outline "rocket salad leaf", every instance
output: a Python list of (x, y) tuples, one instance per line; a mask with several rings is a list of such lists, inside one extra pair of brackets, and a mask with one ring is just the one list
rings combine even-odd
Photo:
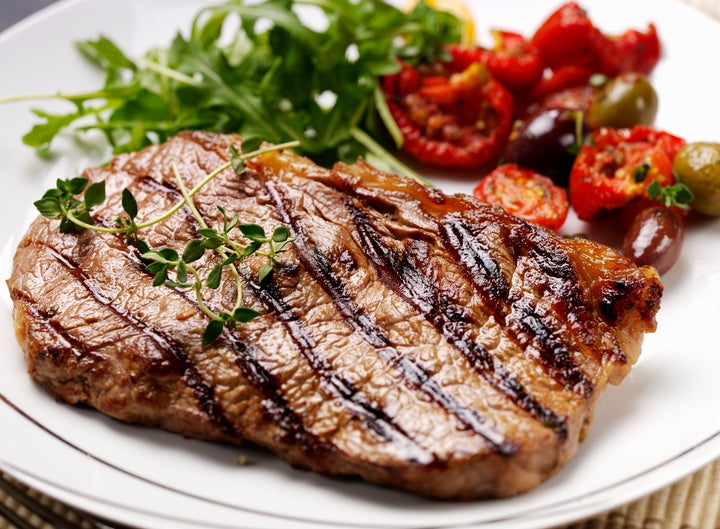
[(77, 44), (80, 52), (105, 73), (105, 86), (100, 90), (78, 94), (48, 95), (72, 102), (75, 108), (63, 116), (34, 111), (42, 120), (23, 139), (42, 154), (48, 152), (55, 135), (71, 125), (78, 131), (93, 129), (103, 131), (115, 153), (137, 150), (186, 129), (237, 132), (246, 137), (261, 137), (270, 142), (300, 141), (300, 152), (325, 165), (340, 160), (351, 162), (361, 155), (384, 159), (389, 169), (407, 173), (411, 172), (392, 156), (374, 138), (386, 137), (382, 98), (378, 97), (378, 77), (399, 70), (398, 58), (408, 62), (435, 61), (446, 56), (445, 44), (460, 41), (461, 23), (451, 14), (434, 10), (421, 1), (412, 12), (406, 13), (380, 0), (266, 0), (252, 4), (236, 0), (202, 9), (193, 19), (187, 35), (179, 33), (167, 47), (149, 50), (141, 58), (133, 59), (105, 36)]

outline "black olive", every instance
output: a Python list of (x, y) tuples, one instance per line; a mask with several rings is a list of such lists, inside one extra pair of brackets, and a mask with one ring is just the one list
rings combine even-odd
[(650, 265), (655, 267), (659, 274), (663, 274), (671, 268), (679, 257), (684, 237), (684, 225), (681, 215), (674, 209), (659, 205), (643, 209), (636, 215), (625, 236), (623, 244), (623, 254), (631, 259), (638, 265)]
[(546, 108), (539, 111), (529, 117), (517, 130), (513, 132), (504, 153), (504, 160), (535, 171), (550, 178), (558, 185), (567, 187), (569, 175), (582, 137), (582, 112), (563, 108)]

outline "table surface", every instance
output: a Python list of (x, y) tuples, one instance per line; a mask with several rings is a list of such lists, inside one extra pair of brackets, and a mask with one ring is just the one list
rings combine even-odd
[(36, 11), (55, 2), (57, 0), (0, 0), (0, 31), (2, 31)]

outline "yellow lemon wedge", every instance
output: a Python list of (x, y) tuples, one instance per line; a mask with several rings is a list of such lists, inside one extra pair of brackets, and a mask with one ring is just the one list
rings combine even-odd
[[(424, 0), (428, 6), (439, 11), (449, 12), (460, 20), (462, 28), (461, 44), (470, 46), (475, 44), (475, 26), (472, 12), (466, 3), (462, 0)], [(412, 10), (421, 0), (408, 0), (404, 7), (406, 11)]]

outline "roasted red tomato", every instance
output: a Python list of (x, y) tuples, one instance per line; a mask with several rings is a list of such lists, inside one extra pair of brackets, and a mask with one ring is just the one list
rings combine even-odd
[(661, 45), (654, 24), (649, 24), (647, 31), (643, 32), (633, 28), (618, 36), (609, 36), (598, 32), (595, 37), (594, 47), (600, 66), (600, 70), (605, 76), (613, 77), (622, 73), (637, 72), (647, 74), (651, 72), (659, 60), (661, 51)]
[(531, 40), (532, 44), (538, 49), (545, 65), (553, 69), (569, 65), (583, 66), (595, 70), (597, 65), (597, 61), (594, 46), (598, 30), (588, 16), (586, 11), (575, 2), (570, 2), (563, 5), (551, 14), (540, 26), (536, 31)]
[(475, 61), (484, 65), (495, 79), (514, 92), (522, 91), (531, 87), (541, 79), (544, 68), (539, 52), (523, 35), (515, 32), (499, 30), (493, 30), (494, 46), (490, 49), (478, 46), (471, 47), (455, 46), (451, 47), (454, 68), (461, 70), (466, 68)]
[(384, 77), (382, 85), (389, 109), (404, 138), (403, 149), (421, 162), (442, 167), (473, 168), (496, 162), (508, 138), (512, 125), (514, 101), (511, 94), (505, 87), (490, 76), (484, 66), (474, 62), (462, 71), (455, 71), (450, 64), (437, 64), (415, 68), (403, 63), (400, 73)]
[(587, 67), (610, 77), (614, 77), (621, 73), (633, 71), (648, 74), (659, 61), (661, 47), (655, 26), (651, 23), (645, 32), (634, 29), (630, 29), (618, 36), (607, 35), (597, 28), (586, 12), (575, 2), (570, 2), (563, 5), (550, 15), (540, 26), (530, 41), (539, 51), (545, 65), (553, 69), (569, 65)]
[(530, 89), (517, 98), (516, 105), (516, 118), (521, 120), (543, 109), (561, 107), (569, 109), (586, 111), (593, 102), (597, 88), (589, 83), (594, 71), (588, 67), (570, 65), (561, 67), (544, 77)]
[(559, 229), (565, 221), (569, 210), (569, 205), (566, 190), (553, 183), (551, 179), (531, 170), (522, 168), (514, 164), (505, 164), (498, 167), (482, 179), (474, 191), (474, 195), (477, 199), (493, 204), (500, 205), (506, 212), (534, 223), (548, 227), (555, 230)]
[(583, 220), (592, 220), (604, 211), (618, 209), (637, 199), (647, 196), (647, 187), (656, 179), (661, 186), (673, 185), (672, 159), (686, 142), (681, 138), (646, 126), (639, 125), (629, 129), (617, 129), (606, 127), (601, 127), (590, 135), (578, 153), (570, 174), (569, 190), (571, 203), (579, 218)]

